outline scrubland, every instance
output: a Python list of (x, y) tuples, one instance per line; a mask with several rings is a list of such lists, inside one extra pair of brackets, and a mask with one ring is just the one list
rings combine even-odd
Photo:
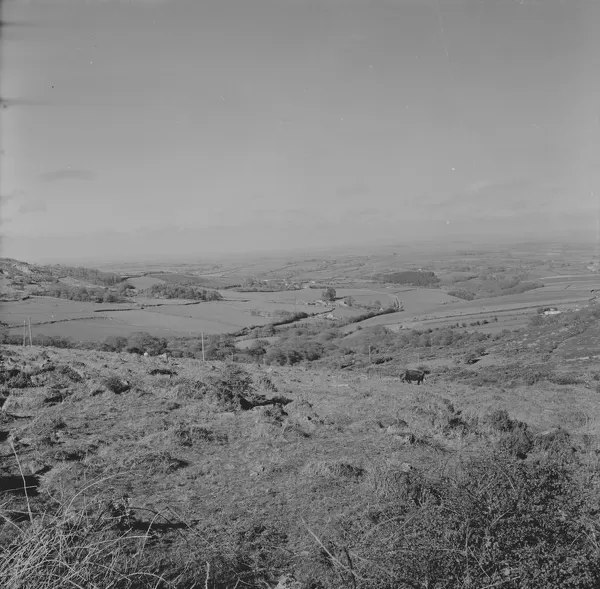
[[(548, 320), (496, 350), (495, 364), (433, 367), (422, 386), (399, 382), (399, 365), (346, 372), (309, 362), (294, 366), (268, 366), (182, 358), (172, 359), (86, 350), (6, 346), (2, 348), (1, 487), (0, 584), (6, 587), (268, 587), (293, 588), (480, 587), (597, 587), (600, 582), (599, 507), (600, 370), (591, 359), (536, 366), (535, 346), (558, 329)], [(508, 353), (520, 346), (529, 351), (531, 363)], [(597, 318), (587, 315), (590, 329)]]
[[(10, 589), (99, 588), (312, 589), (597, 588), (600, 584), (600, 312), (595, 295), (596, 276), (585, 272), (582, 251), (567, 248), (524, 252), (451, 252), (441, 261), (413, 250), (399, 254), (269, 261), (157, 268), (126, 278), (113, 267), (104, 272), (82, 268), (36, 267), (11, 260), (3, 261), (3, 287), (15, 299), (4, 305), (0, 358), (0, 586)], [(427, 372), (423, 385), (400, 382), (406, 367)], [(32, 319), (32, 346), (21, 346), (23, 321)], [(49, 285), (64, 298), (34, 296)], [(170, 299), (182, 293), (205, 298), (199, 301)], [(558, 306), (559, 314), (544, 316), (547, 306)], [(322, 304), (328, 288), (338, 291)]]

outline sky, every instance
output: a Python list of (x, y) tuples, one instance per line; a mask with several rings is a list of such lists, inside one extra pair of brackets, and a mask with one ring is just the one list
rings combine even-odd
[(13, 99), (0, 112), (0, 223), (1, 255), (36, 262), (97, 258), (105, 260), (167, 255), (203, 256), (209, 253), (270, 251), (352, 244), (462, 238), (511, 240), (569, 238), (597, 241), (600, 199), (600, 1), (585, 0), (4, 0), (1, 46), (0, 87), (3, 99)]

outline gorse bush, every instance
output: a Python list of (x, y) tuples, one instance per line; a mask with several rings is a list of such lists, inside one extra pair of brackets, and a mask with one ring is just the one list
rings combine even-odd
[(121, 394), (127, 391), (131, 388), (128, 382), (123, 380), (115, 375), (111, 375), (113, 376), (106, 377), (103, 381), (104, 386), (113, 393), (117, 394)]
[(451, 476), (444, 476), (433, 485), (421, 481), (419, 487), (428, 493), (398, 493), (385, 509), (373, 512), (373, 508), (359, 517), (339, 520), (335, 536), (329, 539), (327, 564), (321, 565), (324, 577), (333, 569), (338, 572), (339, 581), (332, 577), (326, 587), (356, 586), (365, 589), (388, 587), (427, 587), (431, 589), (453, 589), (459, 587), (496, 587), (543, 589), (550, 587), (594, 588), (600, 586), (600, 551), (596, 538), (600, 529), (594, 515), (597, 501), (590, 501), (590, 487), (584, 488), (570, 467), (551, 461), (524, 462), (502, 452), (480, 457), (463, 465)]
[(499, 409), (491, 412), (483, 418), (483, 422), (488, 425), (493, 430), (500, 432), (511, 432), (516, 427), (517, 423), (509, 417), (508, 411)]
[(250, 394), (253, 390), (253, 381), (251, 375), (242, 367), (233, 363), (227, 363), (217, 370), (216, 374), (209, 375), (206, 380), (206, 396), (213, 399), (222, 409), (231, 411), (239, 409), (240, 405), (240, 397)]

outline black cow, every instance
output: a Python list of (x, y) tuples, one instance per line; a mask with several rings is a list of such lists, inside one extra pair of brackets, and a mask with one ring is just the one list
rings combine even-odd
[(401, 381), (407, 382), (411, 382), (416, 381), (418, 386), (423, 382), (426, 373), (424, 371), (407, 369), (401, 377)]

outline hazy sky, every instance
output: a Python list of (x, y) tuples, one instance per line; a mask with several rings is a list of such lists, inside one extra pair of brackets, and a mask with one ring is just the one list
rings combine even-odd
[(600, 1), (592, 0), (4, 0), (3, 20), (25, 23), (2, 31), (1, 96), (31, 101), (1, 110), (2, 255), (34, 261), (78, 257), (134, 257), (142, 254), (242, 251), (457, 235), (552, 236), (568, 230), (595, 240), (600, 182)]

